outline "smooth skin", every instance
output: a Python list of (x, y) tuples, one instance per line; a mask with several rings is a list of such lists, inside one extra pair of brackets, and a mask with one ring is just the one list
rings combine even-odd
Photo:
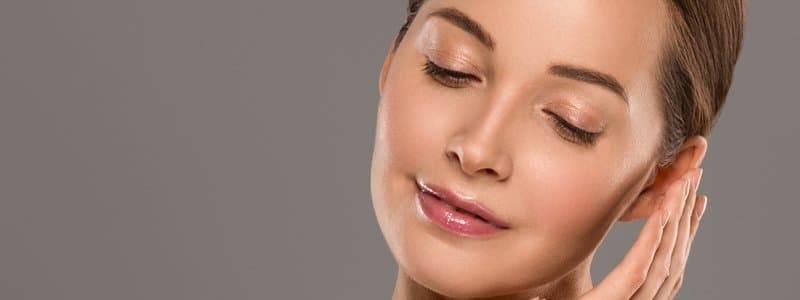
[[(387, 53), (379, 78), (380, 100), (371, 170), (371, 194), (379, 226), (399, 267), (393, 299), (612, 299), (673, 299), (679, 290), (689, 253), (707, 197), (697, 195), (700, 167), (709, 145), (702, 135), (686, 138), (672, 164), (659, 168), (655, 154), (664, 128), (655, 74), (667, 19), (665, 4), (660, 0), (566, 1), (506, 0), (431, 0), (424, 5), (397, 50)], [(416, 179), (422, 179), (473, 196), (512, 226), (495, 237), (483, 239), (458, 237), (422, 219), (415, 207)], [(595, 252), (614, 222), (648, 218), (640, 235), (621, 263), (597, 287), (591, 282), (590, 265)], [(603, 86), (551, 74), (551, 65), (560, 63), (588, 68), (612, 75), (625, 89), (626, 100)], [(492, 37), (493, 49), (463, 29), (430, 13), (444, 8), (455, 8), (476, 21)], [(552, 121), (554, 114), (585, 130), (602, 133), (591, 146), (579, 144)], [(426, 61), (472, 76), (456, 84), (423, 71)], [(663, 212), (670, 212), (665, 225), (661, 226)]]
[[(697, 195), (697, 188), (703, 169), (696, 169), (673, 185), (666, 196), (666, 200), (657, 213), (651, 215), (643, 227), (637, 240), (620, 264), (596, 287), (578, 299), (674, 299), (681, 286), (691, 244), (696, 234), (700, 219), (706, 207), (707, 199), (706, 195)], [(679, 218), (669, 217), (681, 213)]]

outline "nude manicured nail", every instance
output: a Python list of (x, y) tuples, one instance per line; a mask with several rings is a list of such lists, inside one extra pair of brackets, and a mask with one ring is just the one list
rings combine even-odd
[(702, 204), (697, 211), (697, 216), (698, 220), (702, 217), (706, 209), (707, 204), (708, 202), (708, 198), (707, 196), (703, 196), (704, 200)]

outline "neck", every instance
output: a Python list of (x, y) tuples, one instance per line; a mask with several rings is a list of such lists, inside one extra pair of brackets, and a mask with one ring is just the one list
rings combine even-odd
[[(479, 298), (485, 300), (528, 300), (538, 296), (547, 299), (576, 299), (581, 295), (593, 288), (590, 271), (591, 259), (593, 255), (588, 258), (572, 271), (564, 276), (554, 281), (538, 286), (534, 287), (512, 294), (487, 298)], [(452, 298), (440, 294), (418, 283), (411, 278), (400, 268), (399, 268), (392, 300), (456, 300)]]

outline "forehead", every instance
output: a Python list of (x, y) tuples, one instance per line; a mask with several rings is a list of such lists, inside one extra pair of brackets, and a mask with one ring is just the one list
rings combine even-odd
[(429, 20), (428, 13), (446, 7), (456, 8), (479, 23), (492, 37), (495, 43), (492, 53), (495, 63), (502, 66), (509, 72), (535, 76), (529, 73), (542, 72), (550, 64), (557, 62), (584, 66), (603, 71), (616, 77), (632, 96), (652, 96), (652, 92), (646, 88), (654, 83), (655, 73), (667, 22), (667, 6), (662, 0), (505, 0), (496, 1), (474, 0), (434, 0), (424, 6), (420, 15)]

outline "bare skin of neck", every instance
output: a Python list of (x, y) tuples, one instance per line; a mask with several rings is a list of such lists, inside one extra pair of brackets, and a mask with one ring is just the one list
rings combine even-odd
[[(549, 300), (563, 300), (576, 299), (581, 295), (593, 288), (590, 271), (591, 261), (592, 255), (587, 260), (583, 262), (571, 272), (559, 279), (545, 285), (533, 288), (522, 293), (497, 297), (487, 298), (479, 298), (482, 300), (529, 300), (538, 296)], [(437, 293), (417, 283), (400, 269), (398, 273), (392, 300), (458, 300)]]

